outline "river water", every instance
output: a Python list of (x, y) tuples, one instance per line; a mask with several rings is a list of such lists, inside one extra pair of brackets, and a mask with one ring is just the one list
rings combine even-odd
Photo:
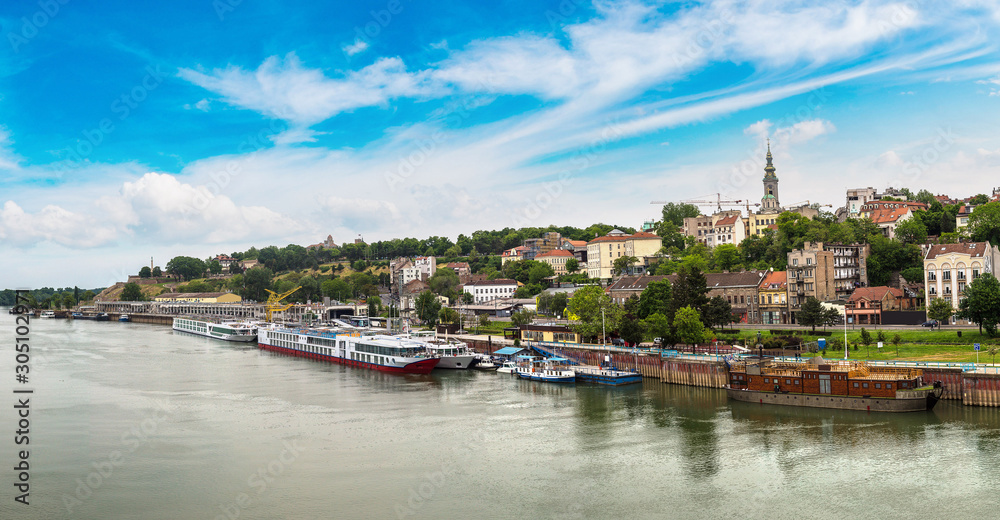
[[(32, 367), (28, 386), (15, 383), (13, 347), (0, 354), (1, 429), (0, 519), (209, 519), (492, 518), (993, 518), (1000, 486), (1000, 411), (943, 401), (933, 412), (897, 415), (771, 407), (728, 401), (723, 391), (646, 382), (628, 387), (567, 386), (521, 381), (496, 373), (448, 372), (422, 376), (397, 376), (294, 358), (142, 324), (32, 319), (31, 328)], [(30, 506), (15, 503), (16, 425), (14, 388), (32, 388), (30, 415)], [(13, 318), (3, 311), (0, 332), (5, 345), (14, 344)]]

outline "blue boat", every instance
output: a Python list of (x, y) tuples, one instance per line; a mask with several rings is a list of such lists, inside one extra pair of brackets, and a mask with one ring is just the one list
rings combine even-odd
[(119, 315), (118, 320), (120, 322), (130, 322), (130, 318), (128, 314), (123, 314)]
[(541, 358), (540, 359), (533, 356), (517, 356), (523, 361), (516, 372), (520, 378), (536, 381), (562, 383), (574, 383), (576, 379), (576, 372), (566, 364), (567, 359), (559, 357)]

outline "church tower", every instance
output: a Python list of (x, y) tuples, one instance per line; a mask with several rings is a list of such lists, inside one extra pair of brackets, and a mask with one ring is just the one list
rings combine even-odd
[(778, 194), (778, 180), (775, 174), (775, 169), (772, 163), (772, 155), (770, 149), (768, 140), (765, 171), (765, 175), (763, 179), (764, 195), (761, 201), (761, 208), (763, 212), (780, 212), (781, 208), (779, 203)]

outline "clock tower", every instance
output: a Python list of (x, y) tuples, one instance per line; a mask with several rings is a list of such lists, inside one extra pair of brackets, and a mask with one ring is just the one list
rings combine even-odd
[(775, 168), (772, 163), (772, 156), (768, 141), (766, 159), (765, 174), (763, 178), (764, 195), (761, 201), (761, 208), (763, 213), (780, 212), (781, 208), (779, 203), (778, 194), (778, 180), (775, 174)]

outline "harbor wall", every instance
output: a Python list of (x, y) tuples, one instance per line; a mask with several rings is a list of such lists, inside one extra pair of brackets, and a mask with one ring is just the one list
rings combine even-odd
[(961, 396), (963, 404), (969, 406), (1000, 407), (1000, 374), (993, 373), (973, 372), (968, 372), (964, 376), (961, 388)]
[(963, 394), (964, 374), (960, 368), (922, 368), (923, 372), (923, 380), (925, 384), (929, 384), (939, 380), (943, 383), (945, 390), (941, 398), (947, 400), (963, 400)]

